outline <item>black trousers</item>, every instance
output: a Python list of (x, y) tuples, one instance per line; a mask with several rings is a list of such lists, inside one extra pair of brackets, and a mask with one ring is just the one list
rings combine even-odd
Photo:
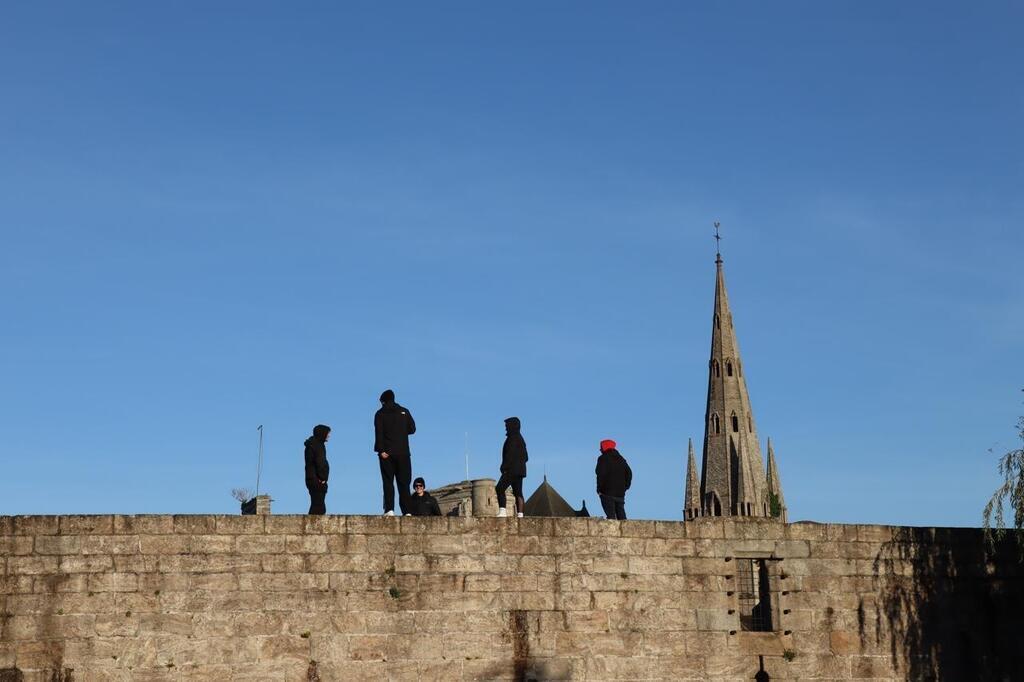
[(608, 519), (626, 520), (626, 515), (624, 507), (624, 498), (613, 497), (599, 494), (600, 500), (605, 514)]
[[(496, 491), (498, 506), (502, 508), (506, 507), (507, 498), (506, 491), (510, 485), (513, 489), (513, 493), (516, 498), (523, 498), (523, 493), (522, 486), (524, 477), (520, 476), (516, 476), (503, 472), (496, 486)], [(522, 512), (523, 510), (517, 508), (517, 511)]]
[(403, 456), (398, 456), (391, 454), (387, 459), (379, 458), (380, 469), (383, 489), (383, 508), (385, 512), (394, 510), (394, 489), (397, 481), (401, 514), (411, 513), (410, 503), (411, 463), (411, 457), (407, 455)]
[(325, 498), (327, 493), (328, 485), (324, 483), (322, 487), (307, 486), (311, 502), (308, 514), (313, 515), (322, 515), (326, 514)]

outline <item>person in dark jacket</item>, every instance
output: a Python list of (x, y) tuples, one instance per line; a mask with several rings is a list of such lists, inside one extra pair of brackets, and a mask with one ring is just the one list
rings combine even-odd
[(314, 427), (312, 436), (305, 441), (304, 457), (305, 461), (305, 481), (311, 502), (308, 514), (313, 515), (322, 515), (326, 513), (325, 499), (328, 487), (329, 465), (327, 458), (326, 444), (329, 439), (331, 430), (329, 426), (321, 424)]
[(436, 499), (426, 492), (424, 479), (418, 476), (413, 482), (413, 493), (410, 498), (409, 506), (413, 516), (441, 516), (442, 514)]
[(617, 450), (615, 440), (602, 440), (600, 444), (600, 454), (596, 467), (597, 489), (603, 509), (607, 518), (611, 519), (626, 520), (624, 505), (625, 494), (631, 485), (632, 473), (628, 463)]
[(375, 438), (374, 449), (378, 455), (383, 488), (383, 507), (385, 516), (394, 516), (394, 488), (396, 481), (399, 495), (399, 503), (402, 514), (410, 515), (409, 505), (411, 472), (411, 455), (408, 436), (415, 433), (416, 427), (411, 413), (404, 407), (396, 403), (394, 391), (384, 390), (380, 397), (381, 407), (374, 416)]
[(526, 466), (528, 455), (526, 444), (521, 434), (521, 423), (518, 417), (505, 418), (506, 436), (502, 450), (501, 476), (496, 486), (496, 492), (499, 509), (498, 515), (504, 517), (508, 515), (506, 506), (507, 502), (506, 491), (508, 487), (512, 487), (515, 498), (517, 516), (522, 518), (525, 504), (522, 489), (523, 481), (527, 473)]

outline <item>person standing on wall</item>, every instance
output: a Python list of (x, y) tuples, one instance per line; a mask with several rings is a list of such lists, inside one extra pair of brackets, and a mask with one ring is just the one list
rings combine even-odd
[(622, 455), (616, 450), (616, 442), (612, 440), (602, 440), (599, 447), (601, 453), (597, 461), (596, 471), (597, 483), (597, 492), (607, 519), (625, 520), (627, 518), (624, 507), (625, 494), (631, 485), (632, 473), (628, 464)]
[(326, 444), (329, 439), (331, 430), (329, 426), (321, 424), (314, 427), (312, 436), (305, 441), (304, 457), (305, 461), (305, 482), (311, 501), (308, 515), (322, 515), (326, 513), (325, 499), (328, 487), (329, 465), (327, 458)]
[(415, 433), (416, 427), (411, 413), (404, 407), (396, 403), (394, 391), (387, 389), (380, 396), (381, 407), (374, 416), (375, 438), (374, 449), (378, 455), (383, 488), (383, 507), (385, 516), (394, 516), (394, 487), (397, 481), (400, 509), (403, 515), (412, 515), (409, 506), (411, 472), (411, 455), (408, 436)]
[(413, 493), (410, 497), (410, 508), (412, 516), (442, 516), (440, 508), (436, 500), (426, 491), (425, 484), (425, 480), (421, 477), (417, 477), (413, 482)]
[(498, 516), (503, 517), (508, 516), (506, 492), (508, 486), (512, 487), (515, 498), (517, 517), (523, 517), (525, 503), (522, 490), (523, 481), (527, 473), (526, 466), (528, 455), (526, 444), (521, 434), (521, 423), (518, 417), (505, 418), (506, 436), (502, 451), (501, 476), (496, 486), (496, 492), (499, 509)]

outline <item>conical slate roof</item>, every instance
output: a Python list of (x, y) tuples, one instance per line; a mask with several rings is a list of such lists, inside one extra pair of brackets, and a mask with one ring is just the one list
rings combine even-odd
[(577, 517), (577, 512), (569, 504), (548, 482), (545, 475), (543, 482), (525, 503), (524, 515), (534, 517)]

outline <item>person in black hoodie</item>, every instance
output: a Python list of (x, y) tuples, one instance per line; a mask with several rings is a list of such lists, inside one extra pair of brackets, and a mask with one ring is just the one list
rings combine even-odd
[(413, 493), (410, 497), (409, 507), (413, 516), (441, 516), (442, 514), (436, 499), (431, 496), (425, 489), (425, 480), (421, 477), (417, 477), (413, 482)]
[(528, 455), (526, 444), (521, 434), (521, 423), (518, 417), (505, 418), (506, 436), (502, 450), (501, 476), (496, 486), (497, 499), (499, 508), (498, 515), (503, 517), (508, 515), (506, 506), (507, 502), (506, 493), (507, 488), (511, 485), (515, 499), (517, 516), (522, 518), (525, 504), (522, 489), (523, 481), (527, 473), (526, 466)]
[(396, 478), (399, 495), (399, 503), (402, 514), (410, 516), (409, 501), (410, 494), (409, 489), (411, 477), (411, 455), (408, 436), (415, 433), (416, 427), (412, 415), (406, 408), (396, 403), (394, 391), (384, 390), (380, 397), (381, 407), (374, 416), (375, 438), (374, 450), (378, 455), (383, 488), (383, 507), (385, 516), (394, 516), (394, 489)]
[(326, 444), (329, 439), (331, 430), (329, 426), (321, 424), (314, 427), (312, 436), (305, 441), (305, 450), (304, 454), (305, 464), (305, 482), (310, 496), (311, 502), (308, 514), (313, 515), (322, 515), (326, 513), (325, 499), (328, 487), (329, 469), (329, 463), (327, 459)]
[(596, 471), (597, 483), (597, 489), (603, 509), (607, 518), (611, 519), (626, 520), (624, 505), (625, 494), (631, 485), (632, 473), (628, 463), (617, 450), (615, 440), (603, 440), (600, 444), (601, 453), (597, 461)]

